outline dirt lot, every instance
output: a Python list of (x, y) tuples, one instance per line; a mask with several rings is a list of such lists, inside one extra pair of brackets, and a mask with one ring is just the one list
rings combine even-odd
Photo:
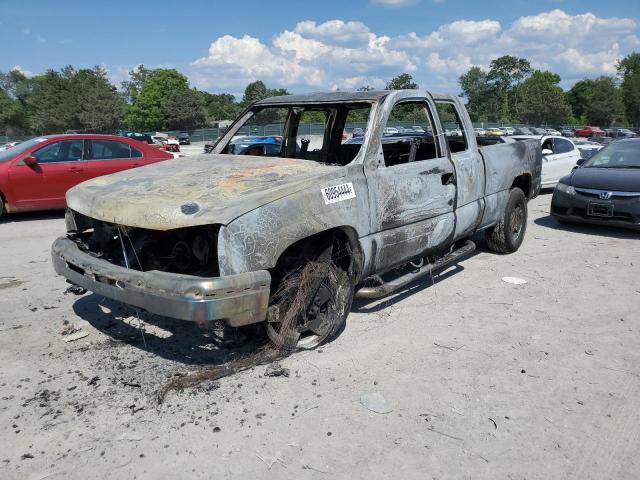
[[(519, 253), (502, 257), (483, 251), (435, 279), (380, 303), (354, 305), (345, 331), (335, 341), (316, 351), (297, 353), (281, 362), (290, 376), (265, 376), (265, 365), (179, 392), (170, 392), (160, 406), (156, 394), (170, 380), (232, 357), (238, 349), (222, 348), (212, 329), (146, 315), (144, 339), (130, 310), (91, 294), (80, 297), (65, 293), (66, 283), (54, 275), (49, 262), (49, 244), (65, 229), (61, 214), (26, 215), (7, 219), (0, 227), (0, 363), (0, 479), (98, 478), (511, 478), (640, 479), (640, 275), (639, 234), (592, 227), (559, 227), (548, 215), (549, 194), (532, 201), (527, 236)], [(389, 414), (374, 413), (363, 406), (361, 397), (377, 392), (384, 398)], [(70, 343), (61, 334), (78, 328), (89, 335)], [(503, 282), (505, 276), (521, 277), (529, 282), (521, 286)], [(228, 338), (232, 347), (242, 339)]]

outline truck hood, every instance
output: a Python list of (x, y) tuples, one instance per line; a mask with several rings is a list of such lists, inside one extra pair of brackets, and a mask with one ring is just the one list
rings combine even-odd
[(86, 181), (69, 190), (66, 196), (68, 206), (75, 211), (95, 219), (127, 226), (159, 230), (166, 230), (191, 226), (214, 224), (227, 224), (244, 213), (308, 187), (317, 186), (319, 195), (319, 182), (345, 175), (343, 167), (326, 165), (311, 161), (284, 158), (209, 154), (178, 158)]

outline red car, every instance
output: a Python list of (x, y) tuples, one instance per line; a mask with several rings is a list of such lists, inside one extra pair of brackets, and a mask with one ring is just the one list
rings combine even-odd
[(21, 143), (12, 148), (0, 152), (0, 216), (5, 212), (33, 211), (38, 210), (61, 209), (66, 207), (65, 193), (70, 188), (84, 181), (92, 178), (173, 158), (172, 154), (130, 138), (110, 135), (73, 134), (38, 137)]
[(598, 127), (588, 126), (575, 130), (575, 135), (579, 137), (605, 136), (606, 132)]

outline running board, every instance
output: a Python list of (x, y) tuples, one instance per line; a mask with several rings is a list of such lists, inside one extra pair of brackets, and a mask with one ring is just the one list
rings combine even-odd
[(362, 287), (356, 293), (354, 297), (364, 299), (377, 299), (388, 295), (425, 276), (433, 274), (433, 272), (449, 266), (474, 252), (476, 248), (475, 243), (468, 239), (461, 247), (441, 257), (433, 263), (426, 264), (415, 271), (408, 273), (397, 278), (374, 287)]

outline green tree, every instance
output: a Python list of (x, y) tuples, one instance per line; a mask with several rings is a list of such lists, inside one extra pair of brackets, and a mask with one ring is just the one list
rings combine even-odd
[(187, 89), (185, 90), (176, 90), (168, 101), (166, 115), (167, 113), (167, 123), (169, 128), (175, 130), (192, 130), (206, 125), (206, 114), (201, 95), (194, 89)]
[(78, 128), (74, 121), (75, 108), (74, 95), (71, 90), (69, 80), (70, 72), (68, 68), (62, 72), (57, 72), (49, 69), (45, 74), (34, 77), (32, 93), (28, 101), (31, 109), (30, 126), (32, 131), (40, 134), (49, 133), (59, 133), (69, 128)]
[(419, 88), (416, 82), (415, 84), (413, 77), (407, 73), (403, 73), (393, 78), (386, 84), (385, 89), (388, 90), (415, 89)]
[(188, 78), (174, 69), (156, 69), (151, 71), (145, 72), (140, 84), (136, 84), (131, 88), (132, 102), (128, 109), (125, 119), (126, 124), (132, 129), (136, 130), (151, 131), (168, 129), (168, 105), (170, 101), (178, 91), (189, 90)]
[(7, 73), (0, 72), (0, 131), (7, 135), (15, 135), (28, 133), (30, 127), (29, 122), (30, 111), (28, 103), (28, 99), (31, 93), (31, 81), (23, 74), (17, 70), (13, 70)]
[(501, 101), (499, 92), (495, 87), (489, 83), (486, 73), (479, 67), (475, 66), (470, 68), (468, 72), (459, 77), (459, 81), (462, 91), (462, 96), (466, 97), (467, 101), (467, 109), (472, 121), (489, 121), (494, 122), (498, 120), (501, 114)]
[(602, 76), (595, 79), (589, 79), (580, 81), (575, 84), (568, 94), (568, 98), (574, 113), (580, 117), (584, 117), (589, 124), (605, 127), (624, 121), (624, 105), (620, 88), (613, 77)]
[(206, 112), (208, 120), (211, 121), (230, 120), (235, 118), (239, 112), (240, 105), (236, 101), (234, 96), (230, 94), (213, 94), (206, 92), (198, 92), (201, 96)]
[(245, 107), (246, 107), (253, 103), (268, 97), (269, 93), (267, 88), (264, 82), (259, 80), (250, 83), (246, 86), (243, 97), (241, 103)]
[(521, 122), (539, 125), (545, 123), (561, 123), (567, 121), (571, 114), (571, 108), (562, 89), (559, 85), (561, 79), (559, 75), (548, 71), (535, 70), (532, 75), (522, 82), (515, 88), (514, 93), (517, 103), (516, 115)]
[(627, 120), (631, 122), (636, 126), (640, 126), (640, 53), (630, 53), (627, 57), (620, 60), (617, 66), (618, 73), (622, 80), (621, 87)]
[(515, 106), (513, 101), (517, 99), (511, 97), (511, 94), (521, 81), (525, 79), (531, 72), (531, 67), (528, 60), (508, 55), (497, 58), (491, 61), (489, 71), (487, 74), (487, 81), (496, 88), (500, 95), (501, 101), (501, 121), (511, 121), (511, 111)]
[(123, 118), (124, 110), (124, 101), (115, 88), (108, 80), (106, 71), (102, 67), (96, 66), (93, 70), (83, 69), (76, 72), (70, 77), (69, 81), (75, 107), (74, 114), (74, 125), (81, 129), (90, 129), (105, 133), (111, 133), (119, 127)]
[(153, 70), (147, 68), (141, 64), (129, 72), (129, 79), (122, 82), (121, 86), (125, 99), (129, 103), (133, 103), (136, 97), (140, 92), (143, 86), (149, 77)]

